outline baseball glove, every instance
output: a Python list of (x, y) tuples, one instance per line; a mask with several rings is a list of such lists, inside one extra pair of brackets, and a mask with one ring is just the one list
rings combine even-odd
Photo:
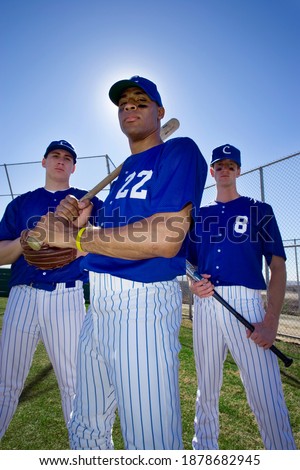
[(27, 239), (28, 230), (24, 230), (21, 235), (20, 243), (23, 251), (23, 255), (28, 264), (40, 269), (45, 270), (49, 270), (62, 267), (70, 263), (76, 259), (77, 255), (77, 250), (72, 248), (63, 248), (49, 247), (48, 245), (42, 246), (40, 250), (37, 251), (30, 248), (26, 241)]

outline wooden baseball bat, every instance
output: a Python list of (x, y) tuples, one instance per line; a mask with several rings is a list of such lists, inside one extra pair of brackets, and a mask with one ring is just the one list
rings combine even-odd
[[(109, 184), (119, 175), (123, 164), (121, 164), (116, 168), (92, 189), (80, 199), (81, 201), (87, 199), (91, 199)], [(172, 118), (168, 121), (161, 127), (160, 134), (161, 139), (164, 141), (179, 128), (180, 124), (177, 118)]]
[[(109, 184), (119, 175), (123, 164), (121, 164), (117, 167), (108, 175), (93, 188), (82, 197), (80, 201), (87, 199), (91, 199)], [(160, 134), (161, 139), (164, 141), (179, 128), (180, 124), (178, 119), (172, 118), (168, 121), (161, 127)], [(40, 242), (33, 237), (28, 237), (27, 242), (30, 247), (31, 248), (36, 251), (39, 251), (42, 245)]]

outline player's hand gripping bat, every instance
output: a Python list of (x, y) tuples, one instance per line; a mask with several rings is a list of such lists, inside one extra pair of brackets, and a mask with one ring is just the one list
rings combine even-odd
[[(116, 168), (108, 175), (93, 188), (80, 199), (82, 200), (91, 199), (109, 184), (119, 175), (123, 164), (121, 164)], [(168, 121), (161, 127), (160, 134), (161, 139), (164, 141), (179, 128), (180, 124), (179, 120), (175, 118), (172, 118)], [(35, 251), (39, 251), (43, 244), (33, 237), (27, 237), (26, 241), (29, 247)]]
[[(213, 297), (219, 302), (234, 315), (237, 319), (239, 321), (245, 326), (252, 332), (255, 330), (254, 326), (238, 312), (214, 290), (213, 293)], [(288, 367), (293, 363), (293, 359), (289, 358), (276, 347), (277, 346), (272, 345), (269, 349), (282, 360), (285, 366)], [(196, 271), (192, 264), (188, 261), (186, 261), (186, 274), (193, 280), (198, 281), (202, 279), (200, 275)]]

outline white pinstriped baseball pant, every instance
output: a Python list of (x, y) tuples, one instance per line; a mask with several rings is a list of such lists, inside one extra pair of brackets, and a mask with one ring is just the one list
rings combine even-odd
[(165, 282), (145, 283), (124, 280), (110, 275), (90, 272), (91, 305), (86, 316), (80, 337), (78, 352), (77, 387), (72, 416), (69, 425), (70, 444), (72, 449), (113, 449), (112, 430), (116, 412), (118, 409), (125, 449), (182, 449), (181, 420), (178, 377), (179, 363), (178, 356), (180, 345), (178, 337), (181, 319), (182, 304), (180, 287), (177, 280)]
[(80, 331), (86, 311), (85, 307), (82, 281), (76, 281), (76, 286), (72, 288), (65, 288), (63, 284), (58, 284), (55, 290), (51, 292), (23, 285), (13, 287), (10, 292), (4, 316), (0, 346), (0, 438), (3, 436), (16, 410), (21, 392), (30, 369), (32, 361), (38, 342), (42, 340), (46, 349), (56, 375), (61, 395), (64, 418), (67, 424), (69, 419), (75, 392), (76, 378), (76, 363), (77, 347)]
[[(265, 448), (269, 450), (281, 450), (296, 449), (283, 392), (279, 366), (277, 357), (270, 351), (257, 346), (252, 340), (246, 338), (246, 328), (222, 304), (212, 297), (203, 299), (194, 295), (194, 309), (193, 326), (194, 348), (198, 382), (198, 386), (196, 402), (195, 431), (193, 442), (193, 449), (218, 449), (219, 423), (219, 398), (223, 375), (223, 364), (229, 350), (239, 369), (249, 405), (255, 416)], [(251, 323), (259, 322), (263, 320), (265, 313), (260, 291), (246, 288), (241, 286), (214, 288), (225, 300)]]

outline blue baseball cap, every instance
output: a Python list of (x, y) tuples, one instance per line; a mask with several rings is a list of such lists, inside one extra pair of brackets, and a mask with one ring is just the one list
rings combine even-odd
[(240, 150), (229, 144), (226, 144), (216, 148), (212, 151), (212, 159), (210, 165), (211, 166), (215, 163), (222, 160), (227, 159), (229, 159), (233, 161), (240, 167), (241, 167), (241, 157)]
[(158, 106), (163, 107), (161, 98), (156, 85), (151, 81), (145, 78), (136, 75), (129, 79), (125, 79), (117, 82), (110, 88), (109, 92), (109, 96), (111, 100), (114, 104), (118, 106), (119, 101), (122, 94), (125, 89), (132, 87), (139, 87), (148, 95), (150, 99), (158, 104)]
[(47, 158), (47, 156), (51, 151), (60, 149), (68, 151), (72, 156), (74, 161), (74, 165), (76, 163), (77, 155), (73, 146), (68, 142), (64, 140), (61, 140), (57, 141), (52, 141), (47, 148), (44, 155), (44, 158)]

